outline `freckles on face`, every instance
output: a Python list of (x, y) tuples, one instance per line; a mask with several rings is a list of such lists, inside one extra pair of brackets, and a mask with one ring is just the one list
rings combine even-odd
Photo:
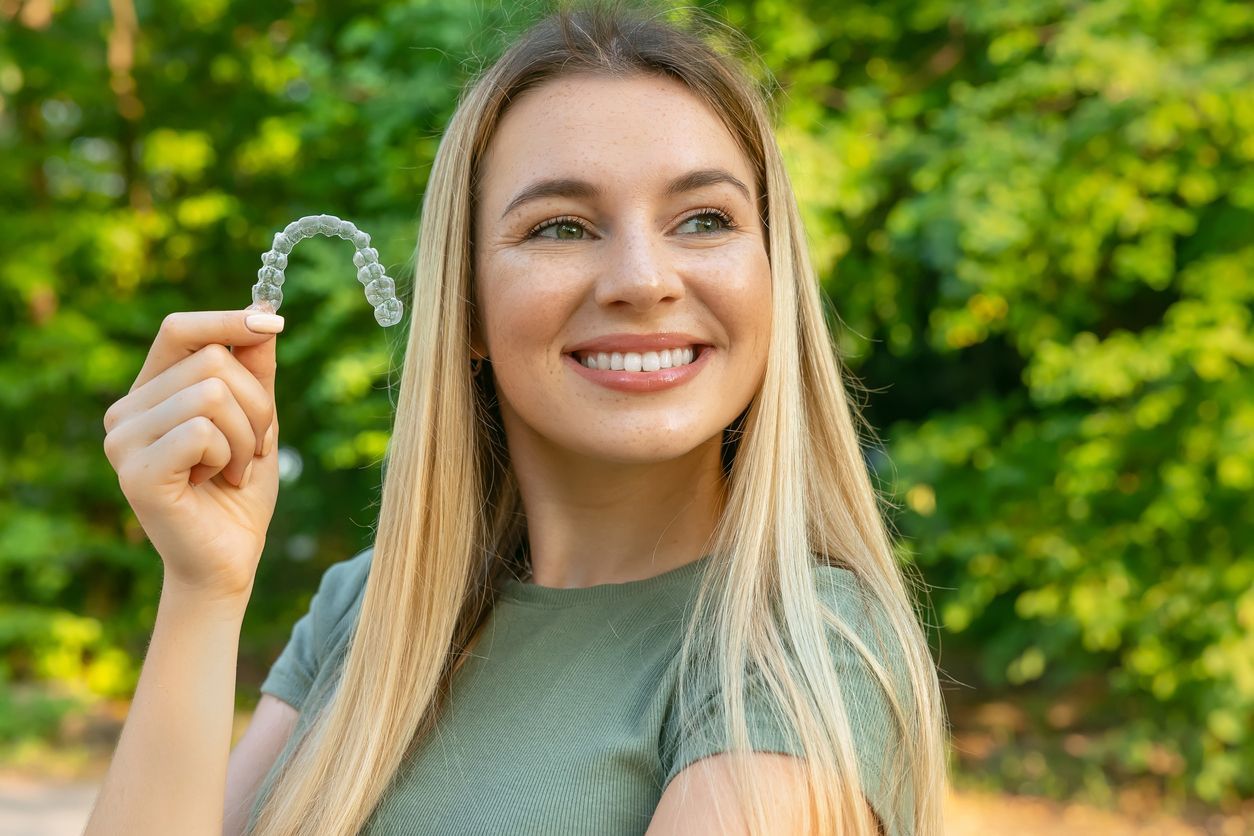
[[(758, 209), (758, 188), (753, 169), (718, 116), (676, 80), (641, 76), (617, 79), (585, 75), (556, 79), (515, 98), (499, 123), (481, 165), (475, 204), (474, 293), (480, 328), (477, 347), (489, 356), (503, 409), (512, 409), (536, 430), (564, 435), (571, 447), (595, 448), (597, 427), (654, 439), (659, 425), (683, 431), (694, 444), (732, 421), (756, 391), (765, 365), (771, 315), (771, 276)], [(564, 352), (575, 343), (614, 333), (646, 334), (680, 330), (717, 349), (707, 367), (691, 384), (646, 397), (610, 391), (571, 373)], [(536, 197), (511, 206), (517, 198), (542, 182), (550, 186)]]

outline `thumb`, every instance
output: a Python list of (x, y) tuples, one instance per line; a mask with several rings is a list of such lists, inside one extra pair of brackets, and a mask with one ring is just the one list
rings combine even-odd
[(251, 307), (238, 313), (246, 329), (261, 335), (276, 335), (271, 338), (263, 338), (258, 342), (231, 346), (234, 357), (260, 381), (273, 402), (275, 394), (275, 381), (277, 366), (276, 354), (277, 334), (282, 331), (284, 324), (284, 317)]

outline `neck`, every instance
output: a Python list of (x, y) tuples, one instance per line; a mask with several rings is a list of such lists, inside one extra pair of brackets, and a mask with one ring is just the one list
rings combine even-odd
[(708, 553), (709, 541), (722, 512), (721, 434), (680, 457), (669, 461), (623, 464), (546, 450), (537, 445), (510, 445), (510, 456), (518, 480), (527, 521), (531, 575), (525, 580), (544, 587), (577, 588), (647, 579), (687, 564)]

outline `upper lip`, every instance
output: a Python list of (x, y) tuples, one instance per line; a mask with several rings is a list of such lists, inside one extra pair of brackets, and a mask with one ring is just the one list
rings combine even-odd
[(690, 334), (678, 332), (662, 332), (664, 333), (642, 334), (620, 333), (605, 335), (579, 343), (567, 349), (565, 353), (590, 352), (635, 352), (639, 353), (692, 346), (708, 345)]

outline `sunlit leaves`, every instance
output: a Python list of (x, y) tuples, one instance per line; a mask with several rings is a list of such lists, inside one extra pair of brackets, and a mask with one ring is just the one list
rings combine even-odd
[[(941, 623), (959, 635), (995, 681), (1064, 690), (1077, 665), (1107, 666), (1112, 699), (1172, 707), (1156, 714), (1154, 736), (1194, 736), (1195, 728), (1168, 717), (1207, 716), (1200, 744), (1181, 745), (1171, 770), (1141, 745), (1151, 725), (1110, 728), (1105, 748), (1127, 770), (1149, 769), (1212, 801), (1250, 784), (1232, 762), (1254, 762), (1254, 732), (1230, 719), (1254, 715), (1248, 688), (1249, 626), (1239, 624), (1231, 602), (1243, 590), (1206, 581), (1232, 569), (1254, 573), (1251, 487), (1254, 482), (1254, 312), (1254, 179), (1249, 164), (1254, 141), (1254, 59), (1246, 39), (1254, 26), (1248, 3), (1052, 3), (1027, 1), (1009, 4), (913, 3), (906, 35), (894, 22), (859, 30), (855, 23), (894, 15), (894, 4), (843, 11), (836, 25), (819, 7), (795, 9), (829, 39), (803, 56), (795, 39), (771, 44), (793, 99), (829, 103), (829, 117), (790, 123), (829, 149), (832, 160), (820, 187), (798, 190), (809, 225), (831, 236), (818, 249), (829, 293), (861, 349), (849, 355), (875, 393), (870, 417), (890, 425), (904, 526), (936, 592)], [(836, 60), (831, 82), (814, 81), (801, 69), (808, 60)], [(839, 140), (844, 130), (866, 139), (872, 154)], [(776, 4), (744, 3), (773, 17), (784, 14)], [(993, 357), (1016, 371), (994, 377)]]
[(142, 159), (145, 169), (152, 175), (168, 174), (192, 181), (200, 179), (215, 159), (215, 152), (209, 134), (203, 131), (178, 131), (166, 129), (157, 129), (146, 136), (142, 153)]
[(294, 121), (275, 116), (263, 118), (253, 137), (241, 144), (236, 157), (236, 167), (241, 174), (253, 176), (260, 175), (275, 177), (291, 172), (301, 146), (301, 140)]

